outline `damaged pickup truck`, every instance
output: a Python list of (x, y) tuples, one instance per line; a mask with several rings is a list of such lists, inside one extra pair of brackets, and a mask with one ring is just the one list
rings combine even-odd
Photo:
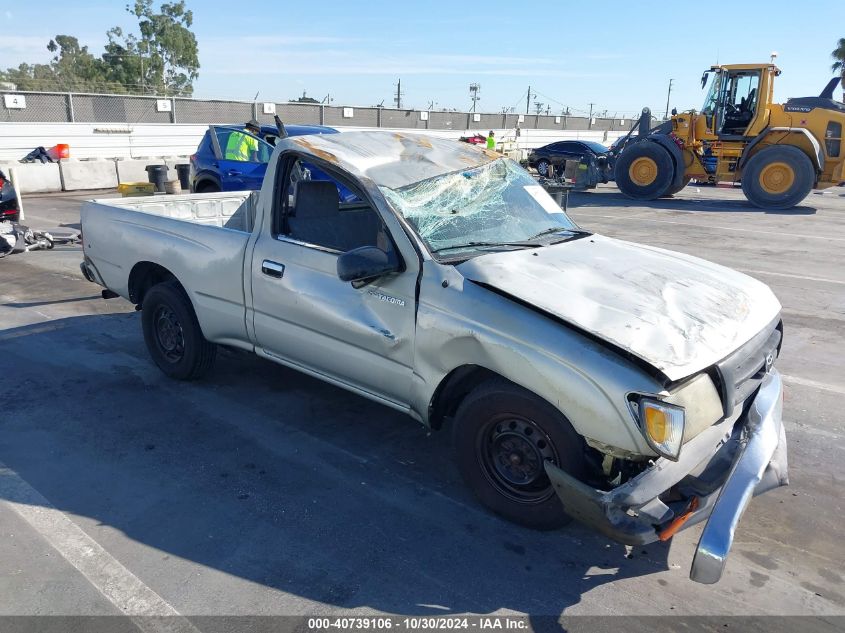
[(165, 374), (177, 379), (196, 379), (212, 367), (217, 345), (236, 347), (318, 377), (399, 410), (434, 429), (448, 427), (454, 435), (459, 471), (483, 504), (510, 521), (545, 530), (562, 526), (572, 516), (620, 543), (639, 544), (668, 539), (680, 529), (705, 521), (690, 574), (693, 580), (710, 584), (720, 579), (738, 522), (753, 495), (787, 483), (786, 443), (781, 419), (782, 383), (773, 365), (782, 344), (781, 306), (767, 286), (738, 272), (689, 256), (600, 236), (578, 228), (528, 173), (506, 157), (464, 144), (412, 134), (356, 132), (279, 140), (260, 194), (248, 192), (92, 201), (82, 208), (85, 277), (142, 308), (143, 334), (152, 359)]

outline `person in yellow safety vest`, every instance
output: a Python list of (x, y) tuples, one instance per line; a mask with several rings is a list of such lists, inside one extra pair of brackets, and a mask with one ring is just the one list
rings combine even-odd
[(487, 138), (486, 143), (486, 148), (489, 150), (495, 150), (496, 143), (495, 142), (494, 133), (491, 129)]
[(260, 133), (260, 128), (258, 122), (254, 120), (251, 120), (245, 124), (245, 129), (249, 134), (245, 134), (240, 132), (233, 132), (229, 135), (225, 151), (225, 158), (229, 160), (245, 162), (257, 162), (259, 146), (258, 141), (252, 134), (256, 136)]

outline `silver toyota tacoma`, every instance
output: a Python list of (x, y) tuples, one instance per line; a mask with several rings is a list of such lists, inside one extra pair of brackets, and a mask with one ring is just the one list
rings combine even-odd
[(104, 296), (121, 295), (140, 307), (143, 335), (153, 361), (169, 377), (194, 380), (212, 367), (217, 345), (239, 348), (326, 380), (403, 412), (433, 429), (448, 428), (454, 437), (459, 470), (482, 504), (511, 521), (542, 529), (560, 527), (572, 516), (622, 544), (639, 544), (668, 539), (680, 529), (705, 521), (690, 578), (708, 584), (719, 580), (740, 518), (753, 495), (787, 483), (786, 444), (781, 420), (782, 382), (773, 365), (782, 344), (781, 306), (767, 286), (738, 272), (690, 256), (592, 234), (577, 227), (529, 174), (508, 158), (464, 144), (420, 135), (379, 132), (286, 138), (277, 143), (260, 194), (245, 192), (91, 201), (82, 208), (85, 277), (105, 287)]

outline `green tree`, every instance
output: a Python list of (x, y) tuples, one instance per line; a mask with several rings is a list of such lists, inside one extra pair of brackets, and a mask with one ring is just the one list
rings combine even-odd
[(199, 63), (197, 41), (190, 29), (193, 22), (193, 12), (187, 9), (184, 0), (171, 3), (163, 3), (157, 12), (153, 6), (153, 0), (136, 0), (135, 4), (126, 6), (128, 12), (138, 18), (139, 34), (126, 34), (118, 27), (111, 29), (107, 34), (109, 40), (103, 58), (109, 68), (110, 78), (125, 84), (136, 84), (136, 91), (163, 94), (192, 94), (193, 82), (198, 76)]
[(126, 10), (138, 19), (138, 33), (126, 33), (119, 27), (112, 28), (106, 33), (108, 41), (100, 58), (94, 55), (73, 36), (58, 35), (46, 46), (54, 56), (49, 64), (24, 64), (0, 72), (0, 81), (15, 84), (19, 90), (48, 90), (175, 95), (191, 95), (199, 68), (197, 40), (190, 30), (194, 17), (183, 0), (162, 4), (155, 10), (152, 0), (136, 0), (135, 4), (126, 6)]
[(835, 60), (831, 68), (834, 73), (839, 72), (843, 79), (843, 90), (845, 90), (845, 38), (841, 38), (838, 40), (837, 47), (831, 52), (831, 57)]

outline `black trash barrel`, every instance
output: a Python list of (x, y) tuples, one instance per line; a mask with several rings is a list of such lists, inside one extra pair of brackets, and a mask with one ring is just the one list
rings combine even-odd
[(183, 191), (190, 191), (190, 164), (176, 164), (175, 166), (180, 184)]
[(147, 165), (145, 168), (148, 174), (148, 181), (156, 186), (156, 192), (165, 192), (165, 183), (167, 179), (168, 166), (161, 164), (159, 165)]

